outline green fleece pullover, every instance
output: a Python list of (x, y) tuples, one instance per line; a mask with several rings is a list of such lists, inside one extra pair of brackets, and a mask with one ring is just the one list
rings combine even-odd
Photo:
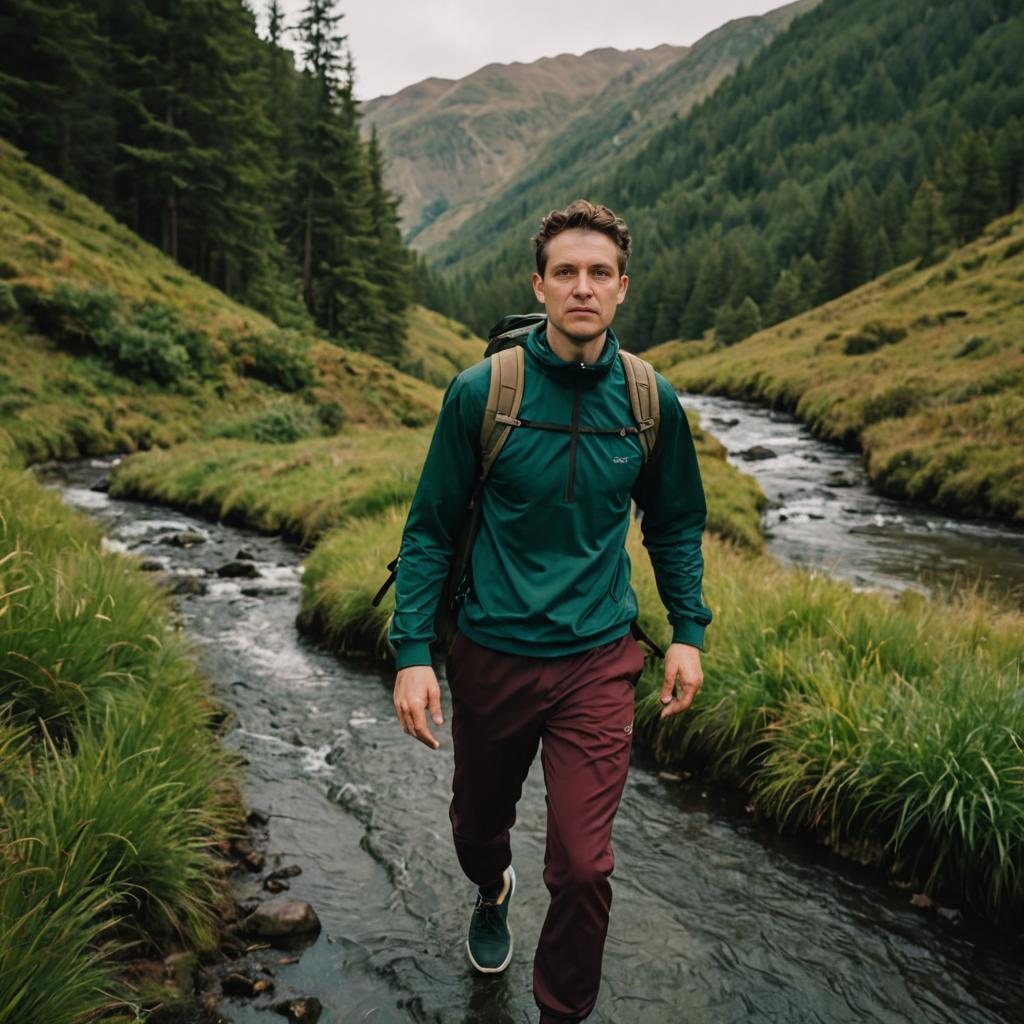
[[(658, 374), (661, 423), (650, 463), (644, 470), (641, 446), (636, 435), (568, 433), (522, 427), (512, 429), (483, 487), (482, 524), (471, 557), (471, 586), (458, 614), (458, 627), (469, 639), (485, 647), (518, 655), (549, 657), (580, 652), (624, 636), (639, 612), (625, 547), (632, 496), (643, 511), (641, 529), (675, 641), (701, 646), (713, 613), (700, 601), (703, 566), (701, 540), (706, 521), (706, 505), (691, 430), (672, 386)], [(396, 649), (396, 668), (431, 664), (429, 644), (435, 635), (433, 624), (453, 550), (479, 470), (479, 436), (489, 388), (490, 360), (485, 360), (461, 372), (448, 387), (403, 533), (396, 579), (396, 609), (388, 636)], [(531, 331), (525, 346), (525, 389), (519, 417), (538, 422), (602, 428), (634, 425), (615, 333), (610, 328), (601, 354), (595, 363), (567, 362), (551, 352), (542, 326)]]

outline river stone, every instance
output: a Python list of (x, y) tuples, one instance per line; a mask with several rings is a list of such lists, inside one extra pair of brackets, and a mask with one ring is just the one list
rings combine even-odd
[(207, 539), (203, 534), (192, 531), (183, 531), (171, 535), (167, 537), (165, 542), (170, 545), (178, 547), (187, 548), (200, 544), (205, 543)]
[(824, 483), (825, 486), (832, 487), (850, 487), (854, 485), (855, 481), (847, 474), (843, 471), (839, 470), (835, 470), (830, 472)]
[(233, 560), (219, 567), (216, 571), (218, 576), (225, 578), (259, 578), (261, 575), (257, 567), (250, 562), (238, 560)]
[(761, 445), (755, 445), (747, 449), (737, 452), (739, 456), (748, 461), (771, 459), (777, 457), (777, 453), (768, 447)]
[(140, 562), (139, 567), (140, 571), (147, 572), (157, 572), (164, 571), (165, 567), (162, 561), (155, 559), (145, 559)]
[(110, 482), (108, 475), (103, 475), (96, 480), (90, 487), (90, 491), (101, 493), (105, 493), (109, 492)]
[(231, 846), (232, 851), (242, 862), (247, 869), (252, 872), (261, 872), (265, 864), (265, 855), (261, 852), (254, 850), (250, 842), (245, 839), (237, 839), (232, 841)]
[(269, 824), (270, 818), (270, 813), (260, 808), (252, 807), (248, 810), (247, 819), (248, 824), (253, 825), (265, 826)]
[(274, 1004), (272, 1008), (276, 1012), (286, 1017), (294, 1024), (316, 1024), (320, 1017), (322, 1010), (322, 1005), (316, 997), (305, 997), (297, 999), (287, 1000)]
[(256, 557), (249, 549), (242, 547), (236, 553), (235, 560), (256, 561)]
[(240, 972), (232, 972), (224, 977), (221, 984), (222, 990), (226, 995), (245, 996), (252, 996), (256, 994), (256, 980)]
[(288, 879), (302, 874), (302, 868), (298, 865), (293, 864), (277, 868), (268, 873), (267, 878), (272, 879)]
[(318, 933), (321, 928), (321, 923), (313, 907), (307, 901), (280, 899), (270, 901), (258, 907), (244, 922), (246, 934), (259, 938), (278, 939)]
[(169, 575), (158, 580), (172, 595), (203, 595), (207, 593), (207, 587), (200, 577), (191, 574), (187, 575)]

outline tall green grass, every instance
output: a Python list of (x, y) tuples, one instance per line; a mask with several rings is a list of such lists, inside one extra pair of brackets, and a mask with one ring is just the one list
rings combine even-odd
[[(809, 830), (842, 851), (876, 863), (947, 900), (967, 905), (992, 919), (1013, 919), (1024, 907), (1024, 614), (998, 604), (983, 589), (965, 587), (951, 598), (928, 600), (909, 590), (897, 597), (856, 591), (843, 582), (800, 568), (788, 568), (714, 544), (707, 546), (706, 595), (715, 615), (703, 661), (704, 683), (688, 713), (660, 721), (661, 665), (648, 669), (638, 686), (637, 737), (664, 766), (699, 766), (710, 775), (749, 788), (758, 812), (782, 828)], [(653, 578), (648, 569), (634, 575), (643, 608), (657, 607)], [(630, 538), (635, 567), (642, 557), (637, 535)]]
[(241, 831), (240, 765), (216, 742), (216, 708), (184, 642), (172, 628), (166, 600), (129, 559), (102, 551), (97, 531), (23, 473), (0, 469), (0, 860), (0, 1020), (72, 1024), (99, 1010), (130, 1005), (131, 995), (115, 982), (115, 960), (130, 950), (150, 956), (180, 945), (210, 951), (216, 946), (217, 921), (230, 896), (214, 851), (215, 844)]

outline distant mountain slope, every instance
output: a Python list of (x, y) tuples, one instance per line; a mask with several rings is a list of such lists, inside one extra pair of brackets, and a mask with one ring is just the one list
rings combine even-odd
[(376, 128), (388, 163), (387, 184), (403, 197), (402, 215), (407, 236), (417, 238), (426, 226), (450, 209), (489, 190), (523, 168), (539, 142), (552, 136), (612, 81), (639, 83), (658, 73), (685, 52), (685, 48), (664, 46), (651, 50), (620, 51), (610, 48), (597, 49), (579, 56), (565, 54), (528, 63), (490, 64), (459, 80), (427, 79), (390, 96), (374, 99), (362, 105), (364, 133)]
[(457, 82), (429, 79), (392, 96), (364, 104), (364, 131), (376, 126), (389, 164), (388, 186), (404, 197), (402, 211), (407, 236), (417, 249), (434, 255), (453, 231), (472, 219), (474, 232), (482, 228), (490, 238), (508, 203), (516, 207), (520, 193), (538, 180), (549, 190), (571, 183), (600, 160), (623, 158), (670, 118), (684, 113), (790, 23), (795, 15), (814, 6), (820, 0), (799, 0), (762, 16), (737, 19), (708, 34), (691, 47), (662, 46), (652, 50), (596, 50), (579, 57), (567, 54), (526, 64), (490, 65)]
[(823, 0), (765, 46), (684, 117), (670, 119), (634, 152), (614, 160), (594, 161), (567, 154), (573, 174), (562, 178), (539, 172), (470, 220), (429, 256), (446, 275), (453, 301), (444, 310), (482, 330), (506, 313), (531, 308), (529, 237), (543, 213), (581, 194), (608, 204), (625, 217), (635, 235), (630, 294), (616, 321), (628, 343), (638, 350), (671, 338), (695, 338), (726, 320), (735, 336), (738, 322), (770, 324), (850, 290), (923, 249), (971, 239), (989, 221), (1017, 205), (1024, 187), (1024, 0), (977, 0), (936, 4), (930, 0)]
[(1024, 524), (1024, 343), (1020, 335), (1024, 304), (1024, 213), (1019, 211), (993, 224), (977, 242), (956, 250), (937, 266), (915, 270), (912, 264), (900, 267), (852, 292), (729, 347), (707, 341), (666, 343), (645, 353), (677, 388), (759, 401), (793, 411), (819, 435), (864, 452), (867, 471), (875, 487), (891, 496), (932, 504), (959, 514), (988, 516)]
[[(468, 253), (471, 258), (498, 237), (510, 224), (520, 225), (528, 209), (533, 221), (568, 195), (572, 199), (581, 193), (581, 182), (607, 173), (632, 154), (662, 126), (684, 116), (772, 39), (785, 30), (796, 16), (816, 6), (821, 0), (797, 0), (764, 15), (732, 20), (699, 40), (659, 72), (641, 79), (622, 76), (608, 83), (550, 136), (538, 139), (531, 162), (440, 218), (415, 240), (415, 246), (441, 265), (459, 264)], [(401, 186), (396, 182), (392, 187), (401, 194)]]

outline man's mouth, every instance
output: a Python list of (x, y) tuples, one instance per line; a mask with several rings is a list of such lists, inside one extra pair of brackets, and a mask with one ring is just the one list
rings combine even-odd
[(572, 307), (569, 311), (570, 314), (575, 313), (582, 314), (586, 314), (597, 315), (597, 311), (586, 307)]

